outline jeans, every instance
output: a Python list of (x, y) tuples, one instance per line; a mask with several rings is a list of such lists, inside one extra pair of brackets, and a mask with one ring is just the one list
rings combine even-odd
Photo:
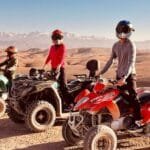
[[(128, 78), (126, 80), (126, 84), (118, 88), (122, 91), (126, 91), (128, 92), (128, 96), (125, 92), (122, 92), (122, 96), (128, 100), (130, 105), (132, 106), (133, 109), (134, 107), (134, 111), (133, 113), (135, 120), (139, 120), (141, 119), (140, 106), (139, 100), (137, 96), (136, 90), (137, 86), (136, 81), (136, 75), (134, 74), (130, 74)], [(117, 77), (117, 80), (121, 79)]]

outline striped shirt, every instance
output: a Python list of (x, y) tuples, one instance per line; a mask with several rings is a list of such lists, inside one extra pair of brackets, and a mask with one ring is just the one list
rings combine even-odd
[(136, 74), (135, 64), (136, 58), (136, 48), (134, 43), (128, 39), (123, 43), (122, 43), (119, 41), (114, 44), (112, 49), (112, 53), (110, 58), (104, 67), (101, 72), (101, 74), (104, 74), (109, 68), (113, 62), (113, 60), (117, 58), (118, 59), (117, 76), (117, 77), (121, 78), (125, 78), (125, 79), (131, 74)]

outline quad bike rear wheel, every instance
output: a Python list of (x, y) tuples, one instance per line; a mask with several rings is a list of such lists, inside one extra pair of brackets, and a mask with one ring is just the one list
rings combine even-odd
[(117, 146), (117, 138), (115, 132), (109, 127), (105, 125), (99, 125), (95, 127), (91, 127), (87, 133), (84, 140), (84, 150), (116, 150)]
[(17, 113), (19, 112), (16, 112), (13, 108), (9, 107), (8, 108), (7, 114), (11, 120), (15, 123), (22, 124), (24, 123), (24, 116), (20, 114)]
[(31, 131), (36, 132), (41, 132), (46, 130), (54, 124), (56, 119), (56, 112), (52, 104), (51, 105), (48, 101), (40, 100), (38, 101), (33, 101), (27, 105), (26, 109), (25, 118), (25, 123), (26, 125)]
[(5, 114), (6, 110), (6, 102), (2, 99), (0, 97), (0, 117), (1, 117)]
[(68, 145), (72, 146), (81, 144), (82, 139), (78, 136), (74, 134), (69, 125), (68, 126), (68, 121), (67, 119), (63, 125), (62, 130), (62, 135)]

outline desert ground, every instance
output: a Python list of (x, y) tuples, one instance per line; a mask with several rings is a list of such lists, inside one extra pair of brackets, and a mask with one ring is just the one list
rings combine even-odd
[[(0, 150), (60, 150), (67, 149), (65, 150), (73, 149), (78, 150), (83, 148), (72, 147), (68, 147), (62, 137), (61, 132), (61, 125), (56, 125), (47, 131), (42, 133), (32, 133), (23, 125), (13, 123), (6, 115), (0, 119)], [(101, 67), (103, 67), (105, 63), (109, 58), (110, 51), (109, 49), (91, 48), (85, 48), (81, 49), (77, 49), (69, 50), (66, 63), (66, 67), (68, 78), (72, 78), (72, 74), (84, 73), (88, 73), (85, 67), (86, 62), (90, 59), (98, 59), (101, 63)], [(17, 73), (23, 73), (21, 74), (27, 73), (31, 67), (42, 68), (46, 56), (49, 51), (45, 50), (29, 49), (31, 50), (20, 52), (18, 53), (19, 63)], [(125, 134), (120, 134), (118, 137), (119, 141), (118, 142), (118, 150), (150, 150), (150, 137), (135, 135)], [(138, 86), (150, 86), (150, 50), (148, 54), (148, 52), (138, 51), (136, 64), (137, 68), (137, 72), (138, 76), (137, 75)], [(105, 77), (114, 78), (116, 64), (114, 63), (108, 73), (106, 73)]]

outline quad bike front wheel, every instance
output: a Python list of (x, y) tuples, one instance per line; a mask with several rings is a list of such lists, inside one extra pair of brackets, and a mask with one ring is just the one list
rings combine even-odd
[(0, 117), (1, 117), (5, 114), (6, 110), (6, 102), (2, 99), (0, 97)]
[(82, 140), (79, 136), (75, 135), (68, 124), (68, 120), (67, 119), (63, 125), (62, 130), (62, 135), (67, 144), (71, 146), (78, 145), (80, 144)]
[(27, 105), (26, 109), (25, 118), (25, 123), (26, 125), (31, 131), (36, 132), (41, 132), (46, 130), (50, 127), (54, 125), (56, 117), (56, 113), (54, 108), (52, 104), (51, 105), (48, 101), (40, 100), (38, 101), (33, 101)]
[(91, 127), (87, 133), (84, 140), (84, 150), (116, 150), (117, 146), (117, 138), (115, 132), (109, 127), (105, 125), (99, 125), (95, 127)]

